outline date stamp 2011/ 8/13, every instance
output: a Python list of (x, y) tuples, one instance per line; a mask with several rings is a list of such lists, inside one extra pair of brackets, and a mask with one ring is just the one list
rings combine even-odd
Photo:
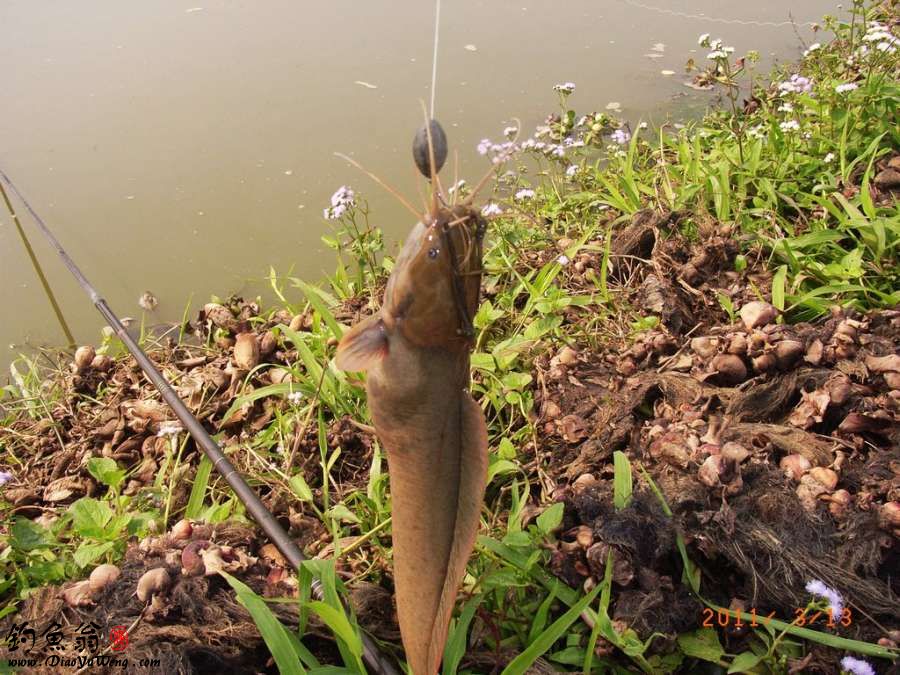
[[(756, 608), (743, 612), (744, 616), (749, 615), (750, 619), (742, 618), (734, 612), (721, 610), (717, 611), (710, 608), (704, 608), (701, 614), (702, 618), (701, 627), (728, 627), (741, 628), (747, 626), (753, 628), (769, 625), (772, 619), (777, 618), (774, 611), (768, 614), (758, 613)], [(840, 616), (833, 616), (832, 611), (813, 611), (807, 608), (795, 608), (794, 618), (790, 623), (798, 627), (820, 625), (830, 628), (834, 628), (838, 626), (849, 627), (853, 620), (851, 608), (844, 607)]]

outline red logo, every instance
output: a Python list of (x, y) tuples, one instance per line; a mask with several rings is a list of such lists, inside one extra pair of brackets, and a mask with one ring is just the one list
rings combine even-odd
[(110, 629), (110, 634), (111, 650), (120, 652), (126, 650), (128, 646), (129, 638), (126, 627), (121, 625), (119, 626), (115, 626)]

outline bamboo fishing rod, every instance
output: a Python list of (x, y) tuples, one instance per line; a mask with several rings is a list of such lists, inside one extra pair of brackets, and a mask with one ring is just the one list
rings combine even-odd
[[(295, 570), (299, 571), (305, 556), (222, 451), (208, 432), (189, 410), (175, 391), (146, 354), (132, 337), (104, 299), (91, 284), (48, 227), (4, 171), (0, 168), (0, 177), (26, 208), (37, 226), (50, 243), (96, 308), (123, 343), (180, 421), (209, 459), (216, 470), (226, 481), (264, 532)], [(362, 632), (363, 660), (371, 672), (387, 675), (399, 675), (399, 671), (379, 649), (370, 636)], [(313, 580), (310, 591), (319, 600), (324, 594), (320, 580)]]

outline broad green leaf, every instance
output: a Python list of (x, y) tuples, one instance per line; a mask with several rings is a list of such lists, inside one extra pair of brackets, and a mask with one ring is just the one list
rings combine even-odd
[(313, 502), (313, 493), (302, 473), (298, 473), (290, 478), (289, 485), (297, 497), (304, 502)]
[(539, 530), (545, 534), (549, 534), (556, 530), (561, 524), (564, 513), (564, 504), (561, 502), (557, 502), (545, 509), (541, 514), (537, 516), (536, 523)]
[(743, 673), (755, 667), (762, 659), (762, 657), (752, 652), (743, 652), (734, 658), (729, 667), (727, 673)]
[(108, 504), (89, 497), (83, 497), (75, 502), (70, 506), (69, 511), (73, 518), (73, 526), (80, 535), (85, 537), (102, 538), (105, 532), (105, 528), (113, 516), (112, 510)]
[(108, 541), (106, 542), (96, 543), (82, 542), (74, 554), (74, 561), (79, 567), (83, 568), (97, 560), (114, 547), (116, 543), (115, 541)]
[(125, 476), (126, 471), (119, 468), (115, 460), (105, 457), (95, 457), (88, 460), (87, 464), (87, 468), (90, 474), (100, 482), (114, 489), (120, 485)]
[(677, 641), (680, 648), (685, 655), (714, 663), (718, 663), (726, 652), (721, 645), (716, 630), (711, 628), (702, 628), (678, 636)]

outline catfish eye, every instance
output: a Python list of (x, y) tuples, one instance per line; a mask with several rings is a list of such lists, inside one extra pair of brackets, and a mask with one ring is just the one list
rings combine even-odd
[(429, 249), (427, 254), (430, 259), (436, 259), (441, 251), (437, 248), (434, 248), (434, 247)]

